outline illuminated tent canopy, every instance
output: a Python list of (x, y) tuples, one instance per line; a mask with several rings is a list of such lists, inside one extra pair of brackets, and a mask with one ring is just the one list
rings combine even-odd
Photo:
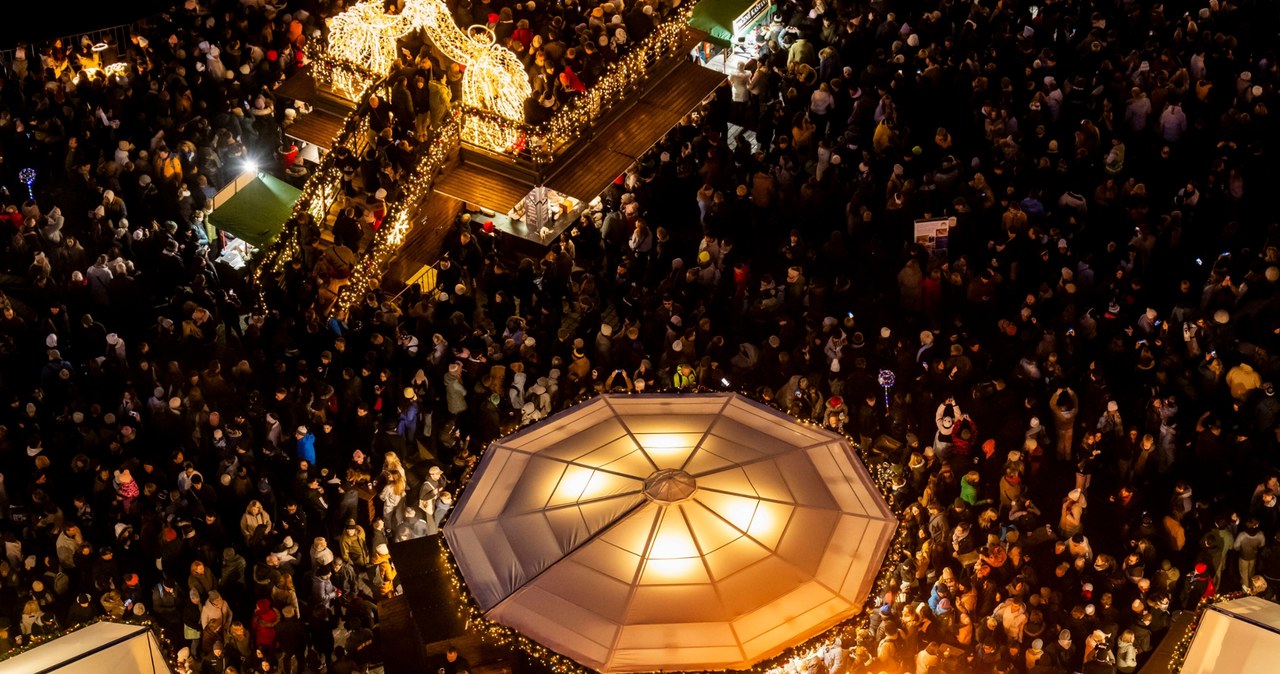
[(0, 662), (0, 674), (172, 674), (155, 634), (149, 626), (101, 621), (74, 630), (62, 636), (20, 653)]
[(1186, 654), (1180, 672), (1184, 674), (1212, 674), (1216, 672), (1230, 672), (1241, 674), (1276, 672), (1276, 660), (1280, 652), (1280, 605), (1255, 596), (1248, 596), (1208, 606), (1204, 611)]
[(699, 395), (603, 396), (557, 415), (491, 445), (444, 532), (473, 597), (487, 617), (602, 672), (742, 668), (832, 626), (861, 608), (897, 523), (845, 439), (798, 422), (774, 410), (734, 394)]

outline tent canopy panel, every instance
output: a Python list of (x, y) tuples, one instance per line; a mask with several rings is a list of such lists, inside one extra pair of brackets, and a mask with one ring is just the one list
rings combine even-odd
[(230, 233), (256, 247), (261, 248), (272, 242), (281, 231), (292, 214), (292, 207), (301, 194), (300, 190), (270, 175), (261, 174), (209, 215), (209, 223)]
[(1255, 597), (1245, 597), (1212, 606), (1205, 611), (1188, 650), (1181, 670), (1182, 674), (1211, 674), (1215, 672), (1230, 672), (1242, 674), (1262, 674), (1276, 671), (1276, 657), (1280, 650), (1280, 605)]
[(89, 625), (0, 662), (0, 674), (99, 674), (104, 671), (113, 674), (172, 674), (156, 639), (148, 627), (103, 621)]

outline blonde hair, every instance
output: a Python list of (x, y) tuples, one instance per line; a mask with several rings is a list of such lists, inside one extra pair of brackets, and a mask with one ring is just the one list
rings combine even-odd
[(384, 456), (383, 469), (384, 472), (395, 472), (397, 473), (403, 470), (402, 465), (397, 455), (393, 452), (389, 452)]

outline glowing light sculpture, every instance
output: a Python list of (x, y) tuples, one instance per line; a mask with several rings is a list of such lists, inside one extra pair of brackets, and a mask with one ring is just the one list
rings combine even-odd
[(602, 673), (742, 668), (824, 631), (861, 609), (898, 523), (847, 440), (733, 393), (689, 395), (601, 396), (499, 440), (489, 447), (443, 532), (468, 587), (484, 616)]
[(385, 77), (396, 58), (396, 40), (414, 30), (422, 29), (430, 40), (446, 57), (463, 66), (462, 104), (507, 119), (506, 125), (497, 119), (468, 118), (463, 129), (463, 140), (496, 151), (504, 151), (521, 141), (519, 129), (523, 124), (525, 102), (533, 93), (522, 63), (511, 51), (497, 44), (493, 33), (487, 26), (472, 26), (464, 31), (457, 26), (443, 0), (408, 0), (400, 14), (385, 14), (382, 2), (376, 0), (357, 4), (329, 20), (328, 58), (356, 66)]

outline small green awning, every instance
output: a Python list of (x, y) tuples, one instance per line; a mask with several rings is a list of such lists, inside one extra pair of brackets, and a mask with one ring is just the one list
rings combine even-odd
[(695, 7), (688, 22), (690, 26), (707, 34), (710, 42), (726, 47), (731, 46), (737, 34), (754, 25), (759, 18), (767, 15), (773, 5), (773, 0), (701, 0)]
[(272, 242), (280, 232), (292, 213), (293, 206), (300, 196), (300, 190), (270, 175), (260, 174), (209, 214), (209, 224), (228, 232), (257, 248), (261, 248)]

